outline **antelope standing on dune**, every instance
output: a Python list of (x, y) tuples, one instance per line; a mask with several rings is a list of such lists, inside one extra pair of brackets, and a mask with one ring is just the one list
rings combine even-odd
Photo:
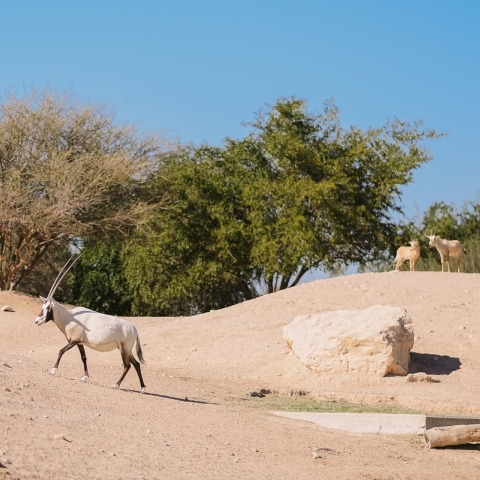
[(71, 262), (73, 255), (67, 262), (57, 277), (51, 288), (47, 298), (40, 297), (43, 302), (42, 309), (35, 322), (38, 326), (52, 320), (65, 336), (68, 342), (66, 346), (60, 350), (57, 360), (53, 368), (49, 373), (54, 376), (57, 372), (62, 355), (76, 345), (79, 349), (84, 367), (84, 376), (81, 380), (86, 382), (89, 377), (84, 346), (102, 352), (106, 352), (119, 348), (124, 366), (124, 370), (119, 380), (112, 387), (118, 389), (130, 368), (132, 364), (138, 375), (141, 389), (139, 393), (144, 393), (146, 388), (143, 380), (139, 361), (135, 360), (132, 349), (136, 341), (136, 352), (140, 362), (144, 363), (143, 355), (137, 330), (132, 324), (127, 321), (114, 316), (99, 313), (83, 307), (78, 307), (71, 309), (67, 309), (53, 299), (53, 295), (61, 281), (80, 256)]
[(442, 272), (444, 272), (444, 256), (446, 257), (448, 272), (451, 272), (450, 261), (450, 255), (454, 256), (457, 263), (457, 271), (460, 272), (460, 259), (462, 252), (466, 254), (467, 253), (461, 243), (457, 240), (445, 240), (438, 236), (434, 235), (426, 235), (429, 240), (429, 246), (433, 246), (436, 248), (440, 255), (442, 267)]
[(415, 264), (416, 260), (420, 257), (420, 246), (418, 241), (413, 240), (408, 243), (410, 243), (410, 247), (404, 246), (398, 248), (396, 257), (394, 260), (396, 263), (396, 270), (399, 271), (404, 261), (409, 260), (410, 271), (415, 271)]

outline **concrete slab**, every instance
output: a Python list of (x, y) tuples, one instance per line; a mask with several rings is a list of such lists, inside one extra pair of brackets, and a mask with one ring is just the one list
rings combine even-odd
[(426, 430), (437, 427), (451, 426), (460, 425), (465, 425), (480, 424), (480, 417), (473, 417), (451, 416), (444, 416), (437, 415), (433, 416), (426, 416), (425, 428)]
[(298, 420), (309, 421), (327, 428), (345, 431), (353, 433), (388, 434), (410, 434), (423, 435), (425, 430), (425, 424), (426, 416), (413, 414), (380, 414), (358, 413), (320, 413), (298, 412), (289, 412), (273, 411), (275, 415)]

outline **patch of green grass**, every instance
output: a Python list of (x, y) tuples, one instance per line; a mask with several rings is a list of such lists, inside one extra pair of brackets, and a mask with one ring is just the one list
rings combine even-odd
[(263, 397), (264, 398), (247, 397), (244, 402), (245, 405), (254, 408), (269, 410), (300, 412), (317, 412), (340, 413), (373, 413), (406, 414), (424, 414), (425, 412), (416, 411), (408, 408), (393, 404), (367, 404), (353, 403), (341, 400), (321, 400), (312, 398), (308, 396), (290, 396), (274, 394), (270, 394)]

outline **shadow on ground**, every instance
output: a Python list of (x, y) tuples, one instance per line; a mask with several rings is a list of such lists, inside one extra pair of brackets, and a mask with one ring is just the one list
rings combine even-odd
[[(147, 391), (142, 394), (145, 396), (151, 396), (164, 399), (177, 401), (180, 402), (184, 402), (198, 404), (213, 405), (217, 405), (217, 403), (210, 402), (197, 400), (188, 398), (189, 397), (182, 397), (184, 398), (170, 396), (161, 394), (153, 393)], [(131, 393), (135, 393), (139, 394), (139, 390), (123, 389), (123, 391)]]
[(470, 450), (479, 451), (480, 449), (480, 444), (476, 443), (467, 443), (469, 444), (453, 445), (441, 447), (437, 447), (434, 449), (439, 450)]
[(410, 362), (409, 373), (418, 373), (423, 372), (432, 375), (447, 375), (461, 368), (461, 362), (459, 358), (442, 355), (431, 354), (411, 352), (410, 357)]

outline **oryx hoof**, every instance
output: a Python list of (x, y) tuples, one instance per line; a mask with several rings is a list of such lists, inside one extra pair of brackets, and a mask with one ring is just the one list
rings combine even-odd
[(141, 387), (140, 394), (144, 394), (146, 390), (146, 387), (143, 387), (142, 389)]
[(119, 389), (119, 385), (117, 384), (111, 386), (113, 387), (111, 388), (115, 389)]
[(51, 375), (56, 375), (56, 374), (58, 370), (57, 368), (54, 368), (50, 370), (49, 373)]
[(85, 375), (85, 377), (84, 375), (81, 379), (81, 381), (86, 383), (88, 381), (89, 377)]

